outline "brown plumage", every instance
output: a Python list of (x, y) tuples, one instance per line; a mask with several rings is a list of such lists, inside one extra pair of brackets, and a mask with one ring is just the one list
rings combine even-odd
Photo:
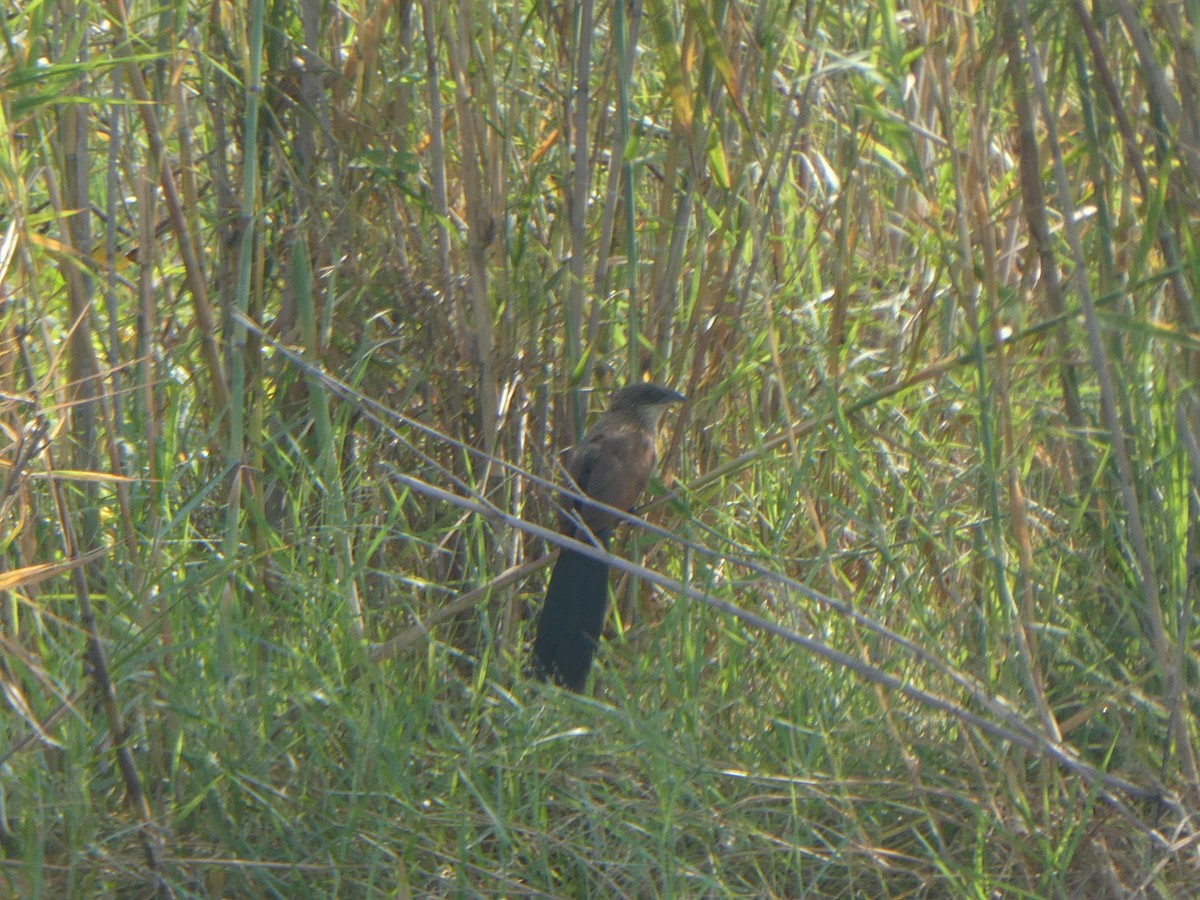
[[(573, 451), (567, 467), (577, 491), (618, 510), (631, 510), (644, 490), (656, 463), (656, 430), (665, 408), (686, 398), (674, 391), (654, 384), (634, 384), (615, 393), (607, 410)], [(552, 679), (576, 692), (583, 690), (607, 609), (608, 564), (563, 548), (552, 574), (539, 620), (534, 646), (534, 666), (539, 677)], [(598, 541), (604, 547), (618, 519), (613, 513), (564, 494), (561, 532), (582, 541)]]

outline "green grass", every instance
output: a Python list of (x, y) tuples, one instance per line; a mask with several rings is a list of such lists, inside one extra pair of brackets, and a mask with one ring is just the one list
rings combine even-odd
[[(1199, 171), (1190, 137), (1193, 10), (1159, 3), (1088, 19), (1073, 6), (737, 2), (596, 6), (591, 29), (573, 20), (577, 4), (300, 4), (128, 8), (28, 5), (4, 20), (0, 58), (0, 645), (0, 891), (16, 896), (345, 897), (1190, 897), (1198, 880), (1196, 512), (1200, 472), (1195, 241)], [(526, 679), (526, 641), (544, 586), (559, 458), (609, 388), (648, 375), (691, 397), (663, 431), (660, 476), (641, 511), (652, 528), (624, 527), (616, 542), (615, 610), (589, 692), (578, 697)], [(590, 60), (584, 146), (576, 113), (581, 55)]]

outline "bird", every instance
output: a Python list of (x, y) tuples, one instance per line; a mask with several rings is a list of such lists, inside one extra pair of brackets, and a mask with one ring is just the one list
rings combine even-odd
[[(659, 421), (669, 406), (686, 401), (685, 395), (655, 383), (634, 383), (614, 393), (606, 411), (573, 450), (566, 465), (575, 492), (617, 509), (630, 512), (643, 492), (656, 463), (656, 440)], [(575, 692), (583, 691), (604, 622), (608, 601), (608, 563), (563, 547), (553, 569), (539, 616), (533, 648), (533, 671), (542, 680), (548, 679)], [(563, 495), (560, 531), (571, 538), (605, 547), (619, 519), (614, 513), (586, 502), (582, 497)]]

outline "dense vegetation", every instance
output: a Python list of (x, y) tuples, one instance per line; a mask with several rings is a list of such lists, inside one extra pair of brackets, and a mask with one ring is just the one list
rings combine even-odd
[[(176, 3), (64, 1), (11, 6), (0, 24), (0, 682), (0, 890), (30, 896), (1192, 896), (1200, 877), (1200, 616), (1196, 615), (1200, 481), (1200, 60), (1195, 3), (797, 3), (792, 0), (594, 0)], [(560, 458), (613, 387), (643, 377), (686, 391), (690, 401), (668, 420), (644, 528), (627, 525), (614, 545), (616, 610), (589, 694), (577, 697), (523, 677), (529, 625), (545, 584)]]

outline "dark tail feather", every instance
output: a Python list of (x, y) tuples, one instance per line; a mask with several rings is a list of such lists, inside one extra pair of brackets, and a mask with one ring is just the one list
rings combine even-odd
[(564, 549), (555, 564), (539, 619), (533, 650), (536, 673), (541, 678), (549, 678), (576, 692), (583, 690), (605, 618), (608, 590), (608, 566), (604, 562)]

